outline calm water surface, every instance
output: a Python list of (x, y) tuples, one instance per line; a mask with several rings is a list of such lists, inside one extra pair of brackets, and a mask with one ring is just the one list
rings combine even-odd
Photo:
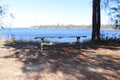
[[(12, 37), (13, 37), (17, 40), (27, 40), (38, 41), (34, 39), (34, 37), (39, 36), (87, 36), (87, 38), (82, 38), (81, 41), (88, 40), (92, 39), (91, 38), (92, 30), (87, 30), (71, 29), (48, 29), (32, 28), (8, 28), (4, 29), (0, 29), (1, 40), (2, 39), (6, 39), (6, 40)], [(120, 31), (118, 30), (101, 30), (101, 33), (106, 35), (102, 35), (105, 37), (105, 36), (114, 37), (112, 36), (120, 37)], [(52, 39), (48, 38), (46, 38), (46, 41), (61, 42), (72, 42), (76, 41), (76, 38), (61, 38), (63, 39), (56, 38)]]

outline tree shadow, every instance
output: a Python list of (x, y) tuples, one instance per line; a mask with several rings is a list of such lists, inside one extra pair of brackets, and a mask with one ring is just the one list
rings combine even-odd
[(117, 42), (113, 41), (100, 41), (99, 43), (87, 42), (83, 43), (83, 47), (82, 48), (88, 49), (88, 48), (92, 49), (96, 49), (94, 50), (101, 48), (113, 50), (119, 50), (120, 49), (119, 45), (120, 47), (120, 42), (119, 44), (120, 41)]
[[(37, 80), (42, 79), (43, 75), (41, 74), (45, 72), (49, 74), (52, 73), (57, 76), (60, 76), (60, 71), (62, 76), (63, 75), (64, 75), (64, 79), (61, 76), (61, 80), (105, 80), (109, 80), (109, 78), (117, 80), (118, 79), (120, 79), (119, 74), (120, 76), (120, 59), (113, 56), (103, 55), (99, 55), (94, 52), (89, 50), (90, 49), (96, 50), (103, 47), (97, 45), (93, 46), (92, 46), (89, 44), (81, 44), (83, 45), (81, 50), (77, 49), (76, 45), (64, 44), (55, 45), (46, 47), (45, 50), (42, 51), (35, 46), (38, 46), (38, 43), (19, 43), (13, 42), (15, 43), (6, 43), (5, 46), (15, 48), (14, 50), (14, 54), (13, 54), (6, 56), (2, 57), (5, 58), (16, 58), (24, 64), (22, 68), (22, 70), (26, 75), (27, 73), (27, 78), (30, 79), (32, 78)], [(106, 70), (115, 74), (112, 74), (106, 73)], [(37, 73), (37, 74), (30, 76), (29, 75), (33, 73)], [(113, 50), (115, 50), (114, 48)], [(70, 77), (67, 77), (68, 76)]]

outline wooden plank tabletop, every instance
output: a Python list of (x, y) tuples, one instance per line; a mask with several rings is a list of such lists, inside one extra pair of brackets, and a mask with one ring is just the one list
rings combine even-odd
[(80, 37), (88, 37), (86, 36), (38, 36), (40, 37), (35, 37), (35, 39), (40, 38), (68, 38), (77, 37), (75, 38)]

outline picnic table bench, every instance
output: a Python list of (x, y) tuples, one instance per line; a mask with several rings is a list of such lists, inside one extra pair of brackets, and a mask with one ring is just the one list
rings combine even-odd
[(35, 37), (35, 39), (40, 39), (41, 40), (40, 45), (41, 50), (45, 49), (43, 47), (45, 42), (44, 39), (47, 38), (61, 38), (59, 39), (64, 38), (76, 38), (78, 40), (76, 41), (79, 47), (80, 50), (81, 48), (80, 39), (83, 38), (88, 37), (86, 36), (38, 36), (40, 37)]

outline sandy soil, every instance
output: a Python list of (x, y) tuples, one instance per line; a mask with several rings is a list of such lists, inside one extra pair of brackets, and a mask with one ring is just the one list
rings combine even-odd
[(62, 45), (58, 45), (46, 47), (45, 50), (41, 51), (41, 50), (37, 48), (37, 46), (33, 44), (23, 43), (9, 43), (1, 42), (0, 45), (0, 80), (120, 80), (120, 46), (114, 46), (94, 45), (83, 45), (82, 49), (80, 50), (73, 46), (68, 45), (70, 46), (64, 44), (64, 46)]

